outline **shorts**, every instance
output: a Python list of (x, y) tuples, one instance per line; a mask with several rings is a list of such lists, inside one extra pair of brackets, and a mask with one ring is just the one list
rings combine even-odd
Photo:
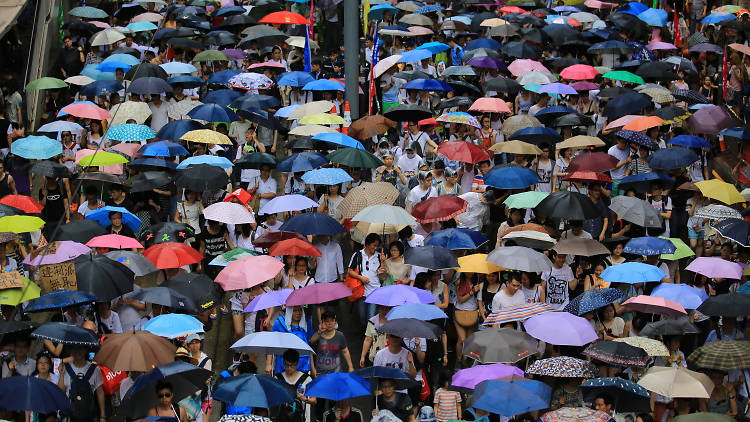
[(703, 231), (697, 232), (690, 226), (687, 227), (688, 233), (688, 238), (691, 239), (704, 239), (704, 233)]
[(236, 310), (232, 310), (232, 315), (243, 315), (243, 311), (239, 310), (240, 311)]

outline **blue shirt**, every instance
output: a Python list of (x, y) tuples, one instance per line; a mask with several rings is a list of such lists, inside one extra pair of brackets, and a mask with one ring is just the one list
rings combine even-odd
[(451, 65), (455, 66), (462, 65), (464, 56), (464, 49), (459, 45), (454, 46), (456, 47), (452, 47), (450, 51)]
[[(312, 323), (311, 319), (307, 318), (307, 332), (298, 326), (291, 326), (291, 329), (288, 329), (285, 320), (285, 316), (279, 316), (274, 324), (272, 331), (275, 332), (281, 332), (292, 333), (304, 341), (304, 342), (309, 344), (309, 340), (312, 336), (315, 330), (312, 327)], [(305, 372), (310, 372), (310, 356), (306, 354), (300, 356), (299, 362), (296, 368), (300, 371)], [(284, 363), (281, 355), (276, 355), (274, 373), (276, 374), (284, 371)]]

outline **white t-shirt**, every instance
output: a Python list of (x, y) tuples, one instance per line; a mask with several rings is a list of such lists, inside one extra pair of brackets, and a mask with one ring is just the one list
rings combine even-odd
[(495, 295), (492, 302), (492, 311), (496, 312), (503, 309), (524, 305), (526, 302), (526, 297), (524, 293), (521, 289), (517, 290), (512, 296), (508, 296), (504, 291), (504, 289), (500, 289)]
[[(607, 153), (614, 157), (618, 159), (618, 163), (623, 161), (627, 159), (630, 155), (630, 149), (626, 147), (623, 151), (616, 146), (618, 145), (614, 145), (608, 149)], [(611, 178), (615, 180), (624, 178), (628, 166), (625, 165), (617, 169), (610, 170), (610, 174)]]
[(408, 372), (410, 368), (408, 357), (410, 352), (406, 348), (402, 348), (398, 354), (392, 354), (388, 348), (384, 348), (378, 351), (373, 362), (373, 366), (380, 366), (399, 369), (405, 372)]
[(434, 187), (430, 186), (428, 190), (422, 189), (420, 185), (417, 185), (409, 191), (409, 193), (406, 199), (408, 203), (414, 205), (422, 201), (430, 198), (437, 197), (437, 191)]
[(148, 104), (151, 111), (151, 121), (150, 126), (153, 131), (157, 132), (164, 126), (169, 122), (168, 114), (169, 104), (168, 102), (162, 102), (160, 106), (156, 106), (153, 102), (149, 102)]
[(564, 308), (570, 301), (568, 282), (575, 278), (571, 269), (566, 263), (560, 269), (553, 266), (551, 270), (542, 273), (541, 277), (545, 284), (546, 292), (546, 303), (555, 309), (560, 310)]
[(405, 173), (414, 173), (418, 172), (419, 164), (423, 160), (419, 155), (415, 154), (413, 158), (409, 158), (408, 154), (404, 154), (398, 159), (397, 166)]
[(111, 311), (109, 317), (105, 319), (100, 317), (101, 323), (109, 329), (111, 333), (116, 334), (122, 333), (123, 329), (121, 323), (118, 313)]

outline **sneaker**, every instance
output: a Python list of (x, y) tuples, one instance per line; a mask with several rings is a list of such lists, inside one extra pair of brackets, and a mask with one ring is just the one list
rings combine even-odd
[(230, 314), (232, 312), (223, 304), (219, 307), (219, 311), (222, 317)]

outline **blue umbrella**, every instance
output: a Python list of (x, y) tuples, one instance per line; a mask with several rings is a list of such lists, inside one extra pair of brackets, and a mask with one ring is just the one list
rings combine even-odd
[(76, 123), (62, 120), (58, 120), (46, 124), (39, 127), (38, 132), (49, 132), (58, 133), (64, 131), (78, 131), (83, 130), (83, 127)]
[(283, 73), (278, 77), (277, 85), (284, 86), (301, 87), (315, 80), (310, 73), (301, 71), (292, 71)]
[(192, 316), (183, 314), (171, 313), (160, 315), (151, 319), (143, 326), (143, 330), (148, 331), (158, 336), (172, 339), (195, 333), (200, 333), (204, 331), (203, 323)]
[(624, 139), (630, 142), (638, 145), (643, 146), (651, 150), (656, 150), (660, 147), (650, 137), (645, 134), (641, 132), (629, 130), (620, 130), (616, 132), (615, 131), (615, 135)]
[(670, 144), (678, 145), (690, 148), (711, 148), (711, 143), (705, 139), (697, 136), (689, 135), (679, 135), (666, 142)]
[(564, 5), (560, 5), (562, 6), (556, 6), (552, 8), (554, 11), (559, 13), (564, 12), (578, 12), (582, 11), (578, 8), (574, 6)]
[(307, 396), (327, 399), (336, 401), (349, 399), (354, 397), (367, 396), (372, 394), (370, 390), (370, 383), (366, 380), (354, 374), (337, 372), (339, 373), (331, 373), (322, 375), (316, 378), (306, 386), (304, 394)]
[(175, 157), (181, 155), (185, 155), (189, 154), (189, 151), (179, 144), (168, 141), (159, 141), (150, 143), (143, 146), (137, 151), (137, 153), (144, 156), (157, 157)]
[(419, 78), (408, 82), (403, 88), (407, 89), (411, 89), (431, 91), (451, 91), (452, 89), (448, 84), (440, 80), (434, 79), (423, 78)]
[(417, 62), (424, 59), (432, 57), (434, 53), (428, 49), (415, 49), (408, 51), (401, 54), (401, 58), (397, 59), (397, 63), (410, 63)]
[(648, 172), (646, 173), (641, 173), (623, 178), (620, 184), (622, 188), (632, 188), (639, 192), (645, 193), (648, 192), (652, 183), (659, 183), (663, 186), (671, 185), (674, 181), (673, 179), (666, 175), (654, 172)]
[(235, 112), (226, 107), (215, 104), (202, 104), (192, 109), (188, 114), (191, 118), (213, 122), (230, 122), (238, 120)]
[(91, 64), (84, 67), (80, 74), (91, 78), (98, 81), (103, 80), (115, 81), (116, 77), (114, 72), (103, 72), (96, 69), (97, 65), (95, 64)]
[(134, 232), (138, 232), (141, 225), (141, 220), (125, 208), (122, 207), (106, 206), (93, 211), (86, 215), (85, 219), (93, 220), (103, 227), (107, 228), (111, 226), (111, 223), (109, 217), (110, 212), (120, 212), (122, 215), (122, 224), (128, 227)]
[(90, 330), (71, 324), (59, 322), (49, 322), (44, 324), (32, 332), (31, 336), (35, 338), (40, 338), (67, 345), (72, 345), (92, 347), (99, 347), (98, 337)]
[(197, 70), (196, 67), (191, 64), (178, 62), (170, 62), (159, 65), (163, 70), (169, 74), (189, 74), (194, 72)]
[(736, 19), (736, 15), (729, 13), (711, 13), (702, 19), (700, 23), (707, 24), (716, 24), (722, 22)]
[(287, 173), (308, 171), (322, 166), (328, 163), (327, 158), (318, 152), (303, 152), (290, 155), (279, 162), (276, 169), (281, 172), (287, 172)]
[(162, 158), (147, 157), (143, 157), (132, 160), (128, 165), (130, 167), (136, 168), (139, 166), (160, 167), (172, 170), (176, 169), (177, 164), (171, 161), (168, 161)]
[(302, 179), (305, 183), (313, 185), (336, 185), (353, 180), (351, 176), (344, 170), (340, 168), (321, 168), (306, 172), (302, 177)]
[[(652, 291), (651, 296), (664, 298), (680, 304), (686, 309), (696, 309), (709, 297), (704, 290), (685, 284), (662, 283)], [(738, 292), (743, 288), (741, 286)]]
[(44, 414), (54, 413), (60, 411), (66, 414), (70, 412), (70, 401), (63, 391), (54, 383), (43, 379), (32, 376), (13, 376), (0, 379), (0, 402), (2, 402), (4, 408), (10, 411), (32, 411)]
[(320, 91), (343, 91), (345, 86), (340, 83), (329, 79), (322, 79), (316, 80), (306, 83), (301, 90)]
[(393, 307), (386, 316), (388, 320), (408, 318), (412, 318), (427, 321), (438, 319), (446, 319), (448, 318), (447, 314), (434, 304), (414, 303), (407, 303)]
[(206, 382), (212, 375), (211, 371), (180, 361), (176, 361), (168, 364), (158, 366), (137, 378), (135, 382), (122, 399), (123, 416), (134, 417), (147, 414), (148, 410), (157, 405), (159, 398), (153, 393), (157, 383), (165, 381), (172, 385), (173, 400), (180, 401), (200, 390), (205, 389)]
[(84, 86), (81, 90), (81, 94), (85, 96), (93, 96), (108, 95), (119, 91), (125, 88), (124, 86), (116, 80), (98, 80)]
[(729, 218), (712, 225), (712, 227), (723, 237), (732, 240), (740, 245), (744, 247), (750, 247), (750, 223), (741, 219), (733, 218)]
[(282, 404), (293, 401), (293, 398), (286, 386), (274, 378), (267, 375), (253, 375), (241, 375), (228, 378), (219, 383), (213, 393), (213, 398), (233, 406), (240, 406), (266, 408), (272, 408)]
[(106, 58), (101, 62), (105, 63), (114, 62), (120, 63), (124, 63), (132, 66), (137, 65), (142, 62), (140, 60), (132, 55), (128, 54), (112, 54)]
[(627, 5), (623, 7), (618, 10), (619, 13), (626, 13), (638, 16), (637, 15), (649, 9), (646, 5), (639, 2), (631, 1)]
[(138, 22), (132, 22), (127, 25), (127, 28), (134, 32), (144, 32), (148, 31), (157, 30), (159, 27), (154, 24), (155, 23), (144, 21)]
[(471, 249), (477, 248), (489, 240), (482, 232), (461, 228), (451, 228), (449, 229), (435, 231), (429, 234), (426, 240), (426, 244), (454, 250)]
[(579, 316), (600, 308), (612, 303), (616, 302), (624, 297), (624, 292), (615, 288), (605, 288), (603, 289), (599, 289), (586, 291), (573, 299), (565, 306), (564, 311)]
[(157, 132), (157, 138), (164, 140), (169, 140), (178, 141), (186, 133), (193, 130), (203, 129), (204, 125), (194, 120), (184, 119), (182, 120), (175, 120), (168, 123)]
[(485, 185), (494, 187), (500, 189), (522, 189), (539, 183), (538, 175), (532, 170), (528, 168), (517, 166), (506, 166), (493, 169), (486, 175), (484, 181)]
[(428, 50), (434, 54), (438, 54), (451, 48), (448, 45), (440, 42), (429, 42), (421, 45), (415, 49), (424, 49)]
[(38, 298), (29, 301), (24, 309), (24, 312), (36, 312), (57, 309), (88, 303), (96, 302), (98, 298), (89, 293), (84, 291), (56, 290), (45, 294)]
[(474, 388), (472, 407), (508, 417), (549, 407), (552, 391), (551, 387), (539, 381), (527, 380), (512, 381), (484, 380)]
[(665, 254), (670, 254), (675, 252), (676, 248), (672, 242), (664, 238), (646, 236), (644, 237), (639, 237), (629, 240), (625, 246), (623, 252), (627, 253), (647, 256)]
[(291, 105), (283, 107), (279, 109), (274, 113), (274, 117), (281, 118), (288, 118), (294, 110), (295, 110), (300, 106), (296, 104), (293, 105)]
[(721, 131), (720, 134), (724, 136), (736, 138), (746, 140), (750, 140), (750, 130), (742, 127), (736, 127), (732, 128), (728, 128)]
[(345, 147), (349, 147), (363, 150), (365, 149), (361, 142), (345, 134), (338, 132), (332, 133), (321, 133), (313, 136), (311, 139), (321, 141), (338, 145)]
[(255, 95), (244, 95), (236, 98), (229, 107), (246, 110), (260, 110), (277, 107), (280, 103), (280, 100), (274, 96), (254, 94)]
[(441, 11), (444, 9), (442, 6), (434, 4), (430, 4), (432, 5), (425, 5), (413, 11), (413, 13), (418, 14), (424, 14), (436, 12)]
[(394, 14), (398, 13), (398, 9), (388, 4), (377, 4), (379, 5), (372, 6), (368, 14), (368, 20), (382, 20), (385, 12), (388, 11)]
[(750, 294), (750, 281), (744, 283), (737, 289), (737, 293), (746, 294)]
[(120, 124), (122, 125), (113, 126), (108, 129), (105, 135), (106, 138), (122, 142), (137, 142), (144, 141), (155, 138), (157, 136), (150, 127), (146, 125), (134, 124)]
[(603, 114), (604, 113), (611, 121), (629, 114), (636, 114), (642, 110), (652, 105), (651, 97), (645, 94), (634, 92), (630, 92), (617, 96), (606, 103)]
[(97, 65), (96, 65), (95, 69), (102, 72), (115, 72), (119, 69), (126, 71), (128, 70), (133, 66), (125, 63), (116, 62), (112, 61), (110, 62), (103, 62)]
[(166, 93), (170, 93), (174, 90), (166, 81), (158, 77), (142, 77), (131, 82), (127, 89), (128, 93), (134, 94), (145, 95), (161, 94)]
[(681, 147), (669, 147), (667, 148), (658, 149), (648, 156), (646, 160), (651, 167), (655, 169), (666, 170), (672, 170), (689, 166), (701, 158), (696, 153), (689, 149)]
[(415, 247), (407, 249), (404, 256), (405, 258), (404, 263), (418, 266), (433, 270), (441, 270), (455, 268), (459, 267), (457, 259), (453, 252), (448, 249), (430, 245)]
[(206, 82), (210, 84), (227, 84), (230, 79), (235, 76), (243, 72), (239, 71), (239, 70), (229, 69), (230, 70), (225, 70), (213, 73), (208, 78)]
[(248, 11), (244, 8), (240, 6), (226, 6), (221, 8), (216, 12), (213, 14), (216, 16), (230, 15), (237, 14), (243, 14), (247, 12)]
[(562, 137), (555, 129), (544, 127), (530, 127), (528, 128), (522, 129), (515, 132), (510, 135), (509, 139), (514, 140), (519, 140), (539, 144), (539, 143), (548, 142), (552, 143), (562, 141)]
[(11, 145), (11, 153), (18, 156), (28, 159), (47, 159), (62, 154), (62, 145), (59, 141), (43, 136), (30, 136), (14, 141)]
[(196, 88), (202, 86), (204, 82), (200, 77), (188, 75), (178, 75), (168, 79), (167, 83), (171, 85), (179, 84), (185, 88)]
[(644, 263), (634, 262), (625, 262), (625, 263), (608, 267), (601, 275), (602, 279), (608, 282), (616, 282), (630, 284), (634, 284), (650, 282), (658, 282), (667, 276), (658, 267)]
[(229, 106), (237, 97), (241, 96), (241, 93), (233, 90), (225, 89), (210, 92), (204, 96), (202, 101), (205, 103), (211, 103), (219, 105), (223, 107)]
[(599, 394), (605, 393), (614, 399), (614, 406), (613, 410), (617, 412), (650, 412), (650, 407), (649, 403), (650, 397), (650, 393), (642, 386), (632, 381), (617, 377), (611, 378), (594, 378), (586, 380), (581, 384), (581, 388), (584, 393), (584, 400), (593, 402)]
[(666, 10), (660, 9), (649, 8), (644, 11), (638, 14), (637, 17), (642, 21), (646, 23), (650, 26), (658, 27), (662, 27), (666, 25), (667, 20), (668, 16)]
[(481, 48), (485, 48), (493, 50), (499, 50), (502, 48), (502, 44), (494, 39), (488, 38), (477, 38), (468, 43), (464, 48), (465, 51), (469, 51), (474, 50)]
[(315, 212), (303, 213), (295, 216), (286, 221), (279, 229), (281, 231), (289, 231), (299, 233), (305, 235), (330, 235), (345, 232), (344, 228), (338, 221), (327, 215)]
[(206, 164), (216, 166), (224, 169), (233, 167), (233, 163), (225, 157), (209, 155), (201, 155), (189, 157), (182, 161), (177, 167), (178, 170), (187, 168), (188, 166), (198, 164)]

